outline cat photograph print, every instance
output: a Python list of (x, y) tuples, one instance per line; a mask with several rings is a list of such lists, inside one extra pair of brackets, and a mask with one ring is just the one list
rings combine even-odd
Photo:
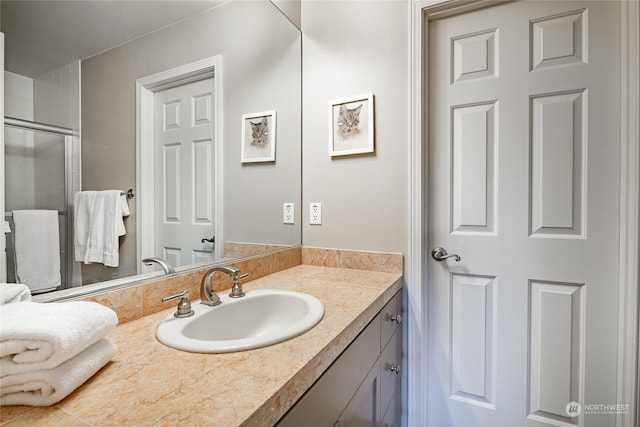
[(242, 132), (241, 163), (268, 162), (275, 161), (276, 127), (276, 111), (268, 111), (251, 114), (244, 114), (242, 117)]
[(329, 102), (329, 152), (331, 156), (338, 156), (369, 153), (374, 153), (374, 99), (373, 94), (365, 94), (363, 95), (335, 100)]

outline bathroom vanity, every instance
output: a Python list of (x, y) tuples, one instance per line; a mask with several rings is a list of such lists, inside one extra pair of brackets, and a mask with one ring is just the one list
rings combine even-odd
[[(124, 426), (167, 425), (272, 426), (280, 422), (283, 427), (315, 399), (336, 398), (330, 413), (333, 423), (364, 411), (374, 411), (381, 425), (398, 426), (400, 394), (399, 376), (401, 328), (391, 317), (400, 313), (401, 274), (307, 265), (298, 265), (249, 282), (243, 287), (246, 293), (259, 289), (280, 289), (307, 293), (319, 299), (325, 307), (324, 317), (314, 328), (299, 336), (278, 344), (253, 350), (222, 354), (200, 354), (176, 350), (159, 343), (154, 335), (157, 325), (174, 311), (175, 307), (119, 325), (108, 337), (119, 349), (112, 361), (86, 383), (56, 406), (44, 408), (20, 407), (2, 407), (2, 425), (29, 425), (41, 423), (51, 425), (120, 425)], [(337, 379), (341, 382), (340, 391), (322, 392)], [(325, 411), (315, 410), (314, 416), (324, 415)], [(349, 379), (340, 372), (351, 370)]]
[(278, 423), (277, 427), (364, 426), (399, 427), (401, 420), (400, 381), (402, 353), (401, 336), (402, 306), (401, 295), (399, 291), (320, 378)]

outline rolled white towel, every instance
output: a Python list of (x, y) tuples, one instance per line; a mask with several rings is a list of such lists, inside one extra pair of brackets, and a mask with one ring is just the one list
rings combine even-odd
[(76, 355), (94, 343), (103, 338), (118, 324), (117, 314), (109, 308), (97, 303), (84, 301), (45, 304), (28, 302), (0, 306), (0, 376), (4, 376), (53, 368)]
[(31, 293), (30, 288), (23, 284), (11, 283), (0, 283), (0, 305), (4, 304), (27, 301), (31, 301)]
[(114, 345), (106, 339), (101, 339), (74, 357), (54, 368), (50, 369), (17, 374), (0, 377), (0, 406), (13, 405), (46, 406), (55, 404), (67, 396), (100, 370), (117, 353)]

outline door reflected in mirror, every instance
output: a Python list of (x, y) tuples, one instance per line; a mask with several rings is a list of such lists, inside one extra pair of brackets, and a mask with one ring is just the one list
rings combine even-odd
[(213, 78), (178, 85), (155, 93), (154, 162), (156, 188), (154, 198), (156, 202), (154, 218), (155, 228), (155, 245), (154, 254), (163, 254), (165, 259), (173, 265), (178, 266), (201, 262), (211, 262), (214, 258), (214, 244), (202, 239), (210, 235), (215, 237), (216, 219), (213, 214), (215, 207), (215, 143), (213, 131), (213, 112), (211, 107), (215, 96)]

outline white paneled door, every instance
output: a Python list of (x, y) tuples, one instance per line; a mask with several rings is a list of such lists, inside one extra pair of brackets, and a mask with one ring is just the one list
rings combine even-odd
[(164, 258), (174, 266), (178, 266), (208, 261), (213, 257), (215, 220), (214, 216), (215, 188), (214, 181), (215, 151), (213, 135), (213, 79), (206, 79), (155, 92), (155, 186), (155, 254)]
[(615, 413), (633, 402), (616, 402), (618, 307), (620, 136), (619, 3), (615, 1), (522, 1), (505, 3), (432, 21), (428, 33), (429, 116), (428, 145), (428, 248), (441, 247), (462, 259), (428, 260), (428, 408), (429, 426), (485, 427), (546, 426), (615, 426)]

